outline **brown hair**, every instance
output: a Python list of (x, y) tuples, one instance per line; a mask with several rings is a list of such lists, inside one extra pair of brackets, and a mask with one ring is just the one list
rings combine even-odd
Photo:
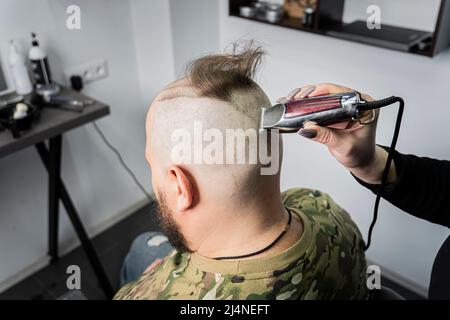
[(192, 61), (186, 66), (186, 75), (197, 94), (207, 97), (227, 101), (232, 100), (232, 93), (236, 91), (256, 89), (257, 85), (253, 80), (256, 71), (265, 53), (261, 46), (255, 46), (253, 40), (243, 45), (237, 43), (233, 44), (231, 53), (208, 55)]

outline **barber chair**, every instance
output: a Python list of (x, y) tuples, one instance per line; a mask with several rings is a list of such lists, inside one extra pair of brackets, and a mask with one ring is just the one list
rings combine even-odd
[[(438, 252), (434, 261), (431, 274), (428, 296), (428, 300), (450, 300), (450, 235), (444, 242)], [(380, 290), (376, 290), (373, 297), (374, 300), (404, 300), (404, 298), (392, 289), (383, 286)]]
[(444, 242), (439, 251), (434, 261), (432, 269), (429, 290), (428, 298), (431, 300), (450, 300), (450, 235)]

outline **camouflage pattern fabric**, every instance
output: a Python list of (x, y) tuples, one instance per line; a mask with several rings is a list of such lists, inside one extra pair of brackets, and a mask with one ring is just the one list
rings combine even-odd
[(335, 203), (327, 194), (312, 190), (295, 188), (282, 193), (284, 205), (294, 214), (298, 214), (303, 223), (303, 234), (295, 244), (281, 253), (253, 259), (234, 261), (210, 259), (195, 253), (180, 253), (175, 251), (164, 259), (160, 264), (143, 274), (137, 282), (125, 285), (116, 295), (114, 299), (236, 299), (240, 300), (289, 299), (366, 299), (370, 295), (366, 286), (366, 262), (363, 248), (364, 244), (360, 232), (348, 214)]

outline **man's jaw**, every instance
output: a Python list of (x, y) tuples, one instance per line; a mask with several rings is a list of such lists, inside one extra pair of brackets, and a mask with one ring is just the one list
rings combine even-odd
[(157, 206), (155, 212), (164, 233), (167, 237), (172, 246), (177, 250), (183, 252), (192, 252), (188, 243), (184, 237), (178, 226), (172, 217), (171, 212), (167, 204), (165, 195), (159, 191), (158, 196), (159, 200), (157, 202)]
[(201, 255), (210, 258), (222, 256), (234, 256), (246, 254), (257, 250), (277, 237), (286, 223), (287, 215), (281, 200), (280, 194), (263, 197), (264, 199), (248, 202), (244, 205), (238, 202), (233, 203), (229, 201), (222, 205), (216, 203), (205, 205), (191, 216), (191, 220), (183, 223), (183, 229), (177, 224), (167, 203), (165, 194), (158, 191), (158, 204), (156, 213), (164, 232), (175, 249), (182, 252), (196, 252)]
[(286, 223), (287, 215), (281, 201), (278, 206), (274, 206), (265, 212), (260, 209), (253, 210), (246, 208), (241, 212), (232, 209), (233, 215), (228, 212), (214, 212), (214, 216), (218, 217), (222, 217), (203, 231), (200, 238), (197, 236), (195, 240), (195, 251), (199, 254), (206, 257), (211, 258), (226, 256), (237, 256), (247, 254), (261, 249), (265, 244), (269, 243), (279, 235)]

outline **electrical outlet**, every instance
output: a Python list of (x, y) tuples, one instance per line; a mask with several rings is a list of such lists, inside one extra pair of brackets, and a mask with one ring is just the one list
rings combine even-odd
[(108, 72), (108, 66), (106, 58), (101, 60), (91, 61), (78, 66), (72, 67), (65, 69), (64, 73), (66, 84), (70, 87), (70, 78), (75, 75), (81, 76), (83, 80), (83, 84), (86, 84), (108, 77), (109, 73)]

